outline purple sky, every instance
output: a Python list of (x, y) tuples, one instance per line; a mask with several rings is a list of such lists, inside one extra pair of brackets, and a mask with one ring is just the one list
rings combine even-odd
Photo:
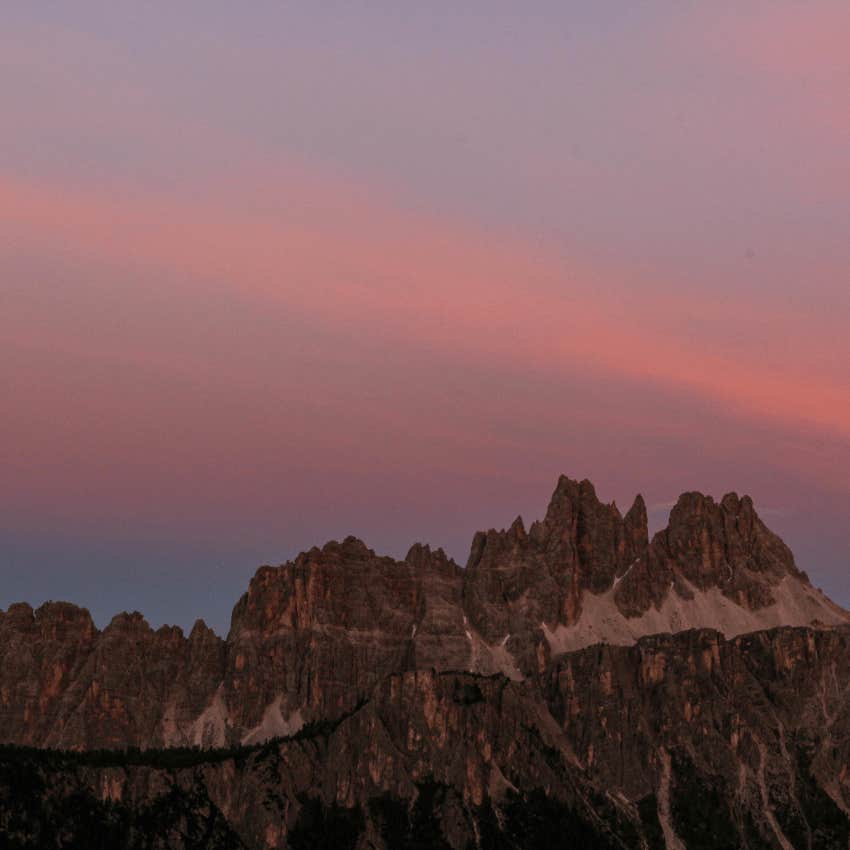
[(205, 618), (220, 632), (255, 567), (353, 532), (378, 551), (401, 556), (417, 538), (442, 546), (463, 563), (474, 530), (541, 516), (559, 473), (592, 478), (601, 497), (625, 507), (642, 491), (657, 529), (680, 491), (747, 492), (815, 581), (845, 605), (850, 604), (850, 235), (850, 5), (775, 3), (573, 3), (426, 5), (252, 3), (248, 12), (229, 3), (131, 4), (73, 2), (7, 4), (0, 39), (0, 377), (0, 605), (64, 597), (88, 606), (101, 626), (118, 610), (138, 608), (155, 625)]

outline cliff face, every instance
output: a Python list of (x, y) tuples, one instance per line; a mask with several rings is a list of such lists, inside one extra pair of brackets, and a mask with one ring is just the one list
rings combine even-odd
[(412, 671), (385, 676), (364, 701), (333, 722), (313, 725), (288, 738), (233, 751), (164, 751), (63, 754), (0, 748), (0, 832), (21, 847), (53, 846), (59, 834), (68, 846), (86, 846), (87, 837), (107, 838), (117, 847), (342, 848), (596, 848), (846, 848), (850, 839), (850, 701), (850, 628), (826, 630), (784, 628), (728, 640), (709, 630), (643, 638), (633, 647), (596, 646), (559, 657), (541, 683), (457, 672)]
[(118, 614), (101, 633), (96, 630), (87, 611), (66, 603), (48, 603), (35, 611), (25, 604), (13, 605), (0, 619), (0, 714), (3, 742), (67, 748), (143, 746), (162, 745), (179, 730), (196, 729), (218, 687), (224, 668), (225, 644), (199, 621), (187, 639), (178, 627), (164, 627), (154, 632), (139, 614)]
[(749, 498), (728, 493), (719, 503), (699, 493), (684, 493), (672, 510), (668, 527), (648, 541), (645, 504), (639, 495), (624, 518), (615, 506), (600, 503), (590, 482), (577, 482), (561, 477), (544, 520), (533, 524), (527, 533), (520, 518), (506, 531), (479, 532), (474, 539), (465, 577), (464, 600), (471, 621), (489, 641), (504, 640), (524, 675), (539, 674), (552, 655), (601, 642), (629, 645), (642, 635), (712, 627), (729, 637), (773, 626), (846, 623), (848, 615), (810, 585), (807, 575), (797, 569), (789, 548), (760, 521)]
[(19, 603), (0, 615), (0, 742), (67, 748), (249, 744), (297, 732), (304, 724), (340, 717), (368, 697), (386, 676), (419, 670), (459, 670), (528, 682), (545, 678), (558, 655), (601, 642), (630, 646), (640, 635), (713, 627), (728, 637), (774, 626), (844, 623), (848, 615), (816, 591), (795, 565), (791, 552), (758, 518), (749, 499), (729, 494), (718, 503), (697, 493), (684, 494), (673, 509), (668, 528), (648, 540), (645, 504), (639, 495), (626, 515), (599, 501), (591, 483), (560, 478), (544, 519), (526, 528), (520, 518), (507, 530), (476, 533), (466, 570), (429, 546), (414, 545), (402, 563), (376, 554), (355, 538), (312, 549), (282, 567), (261, 567), (234, 609), (230, 634), (222, 641), (199, 621), (187, 638), (178, 627), (152, 630), (139, 614), (120, 614), (100, 633), (85, 610), (65, 603), (49, 603), (36, 610)]

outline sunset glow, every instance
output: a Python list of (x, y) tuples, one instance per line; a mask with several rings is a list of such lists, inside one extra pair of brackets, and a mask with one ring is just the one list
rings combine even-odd
[(824, 2), (815, 9), (790, 3), (756, 4), (743, 16), (729, 3), (673, 12), (658, 2), (615, 13), (546, 3), (520, 20), (510, 4), (472, 4), (465, 12), (400, 14), (384, 3), (297, 13), (265, 2), (237, 22), (228, 4), (183, 4), (161, 42), (148, 13), (99, 3), (65, 4), (49, 26), (29, 4), (17, 4), (0, 34), (0, 82), (6, 130), (0, 152), (0, 560), (5, 578), (0, 604), (59, 596), (88, 604), (100, 624), (117, 610), (139, 608), (155, 624), (204, 618), (224, 632), (230, 605), (256, 566), (353, 532), (377, 550), (400, 556), (417, 538), (441, 546), (463, 563), (475, 529), (540, 516), (559, 473), (590, 478), (623, 509), (643, 489), (655, 528), (665, 525), (667, 506), (683, 490), (747, 492), (813, 579), (844, 605), (850, 603), (850, 65), (847, 4)]

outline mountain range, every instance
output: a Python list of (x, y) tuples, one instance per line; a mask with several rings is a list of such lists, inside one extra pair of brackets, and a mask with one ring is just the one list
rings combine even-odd
[(599, 500), (591, 483), (560, 477), (543, 520), (475, 534), (465, 568), (426, 544), (414, 544), (403, 561), (380, 556), (354, 537), (309, 550), (281, 567), (261, 566), (235, 607), (225, 640), (198, 621), (187, 636), (176, 626), (153, 630), (139, 613), (117, 615), (101, 632), (85, 609), (67, 603), (13, 604), (0, 617), (0, 836), (0, 847), (36, 847), (443, 848), (625, 847), (646, 848), (846, 848), (850, 845), (850, 616), (813, 586), (785, 544), (761, 522), (749, 497), (682, 494), (665, 529), (649, 538), (646, 508), (640, 495), (626, 513)]

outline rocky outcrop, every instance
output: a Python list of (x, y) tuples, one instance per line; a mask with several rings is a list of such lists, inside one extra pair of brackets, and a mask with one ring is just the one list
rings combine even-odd
[(163, 746), (177, 739), (183, 742), (212, 743), (192, 733), (222, 680), (226, 644), (199, 620), (187, 639), (178, 627), (163, 627), (154, 632), (139, 613), (117, 615), (103, 631), (98, 633), (87, 610), (65, 603), (47, 603), (35, 611), (25, 605), (14, 605), (0, 619), (0, 715), (2, 740), (51, 747), (80, 748), (88, 747)]
[(694, 492), (682, 494), (671, 512), (668, 527), (655, 536), (645, 556), (620, 584), (615, 599), (624, 614), (635, 616), (663, 603), (666, 587), (672, 583), (678, 595), (689, 600), (695, 593), (716, 589), (743, 609), (752, 611), (767, 608), (778, 602), (774, 590), (784, 579), (806, 585), (808, 578), (797, 569), (790, 549), (764, 525), (755, 512), (751, 499), (730, 492), (718, 504), (710, 497)]
[(629, 647), (598, 645), (559, 657), (539, 682), (458, 672), (410, 671), (382, 677), (363, 701), (337, 720), (311, 725), (286, 738), (235, 750), (66, 753), (0, 748), (0, 833), (16, 847), (84, 846), (96, 836), (103, 846), (146, 847), (292, 848), (321, 847), (387, 850), (402, 848), (635, 848), (722, 848), (844, 850), (850, 839), (850, 627), (827, 630), (784, 628), (730, 639), (708, 629), (648, 637)]
[(13, 604), (5, 613), (0, 612), (0, 716), (5, 740), (25, 744), (46, 744), (53, 730), (53, 720), (60, 711), (68, 693), (80, 680), (83, 667), (94, 649), (98, 633), (88, 611), (67, 603), (50, 602), (35, 611), (26, 603)]
[(728, 493), (719, 503), (699, 493), (683, 493), (671, 513), (668, 527), (648, 541), (646, 508), (640, 495), (624, 518), (615, 505), (600, 502), (590, 481), (576, 482), (561, 476), (544, 520), (533, 524), (527, 533), (519, 517), (507, 531), (479, 532), (474, 539), (465, 577), (464, 598), (470, 621), (491, 643), (508, 634), (507, 646), (524, 675), (538, 674), (552, 655), (601, 642), (628, 645), (643, 635), (697, 628), (714, 628), (729, 636), (781, 625), (836, 624), (848, 622), (848, 615), (811, 585), (806, 574), (798, 570), (789, 548), (760, 521), (749, 498)]
[(36, 610), (16, 604), (0, 616), (0, 742), (71, 748), (247, 745), (295, 733), (306, 724), (336, 719), (355, 709), (388, 676), (428, 670), (499, 674), (514, 682), (543, 680), (560, 654), (602, 642), (628, 646), (644, 635), (712, 627), (728, 637), (780, 625), (832, 625), (847, 622), (847, 615), (812, 587), (786, 547), (758, 518), (749, 499), (727, 494), (719, 503), (697, 493), (685, 493), (672, 511), (668, 528), (648, 540), (646, 508), (640, 495), (624, 517), (615, 505), (601, 503), (591, 483), (560, 478), (544, 518), (527, 529), (520, 517), (506, 530), (476, 533), (465, 570), (440, 551), (416, 543), (403, 562), (380, 556), (354, 537), (309, 550), (283, 566), (260, 568), (234, 610), (228, 639), (222, 641), (199, 621), (187, 637), (176, 627), (150, 628), (139, 614), (120, 614), (100, 633), (85, 610), (63, 603), (49, 603)]
[(519, 628), (521, 624), (546, 622), (570, 625), (580, 620), (584, 593), (602, 593), (645, 552), (648, 544), (645, 506), (640, 495), (624, 519), (615, 504), (605, 505), (598, 500), (592, 484), (586, 481), (579, 483), (562, 476), (553, 495), (544, 520), (533, 523), (527, 533), (521, 518), (517, 518), (508, 531), (477, 532), (473, 541), (467, 568), (466, 599), (473, 621), (484, 635), (493, 639)]

